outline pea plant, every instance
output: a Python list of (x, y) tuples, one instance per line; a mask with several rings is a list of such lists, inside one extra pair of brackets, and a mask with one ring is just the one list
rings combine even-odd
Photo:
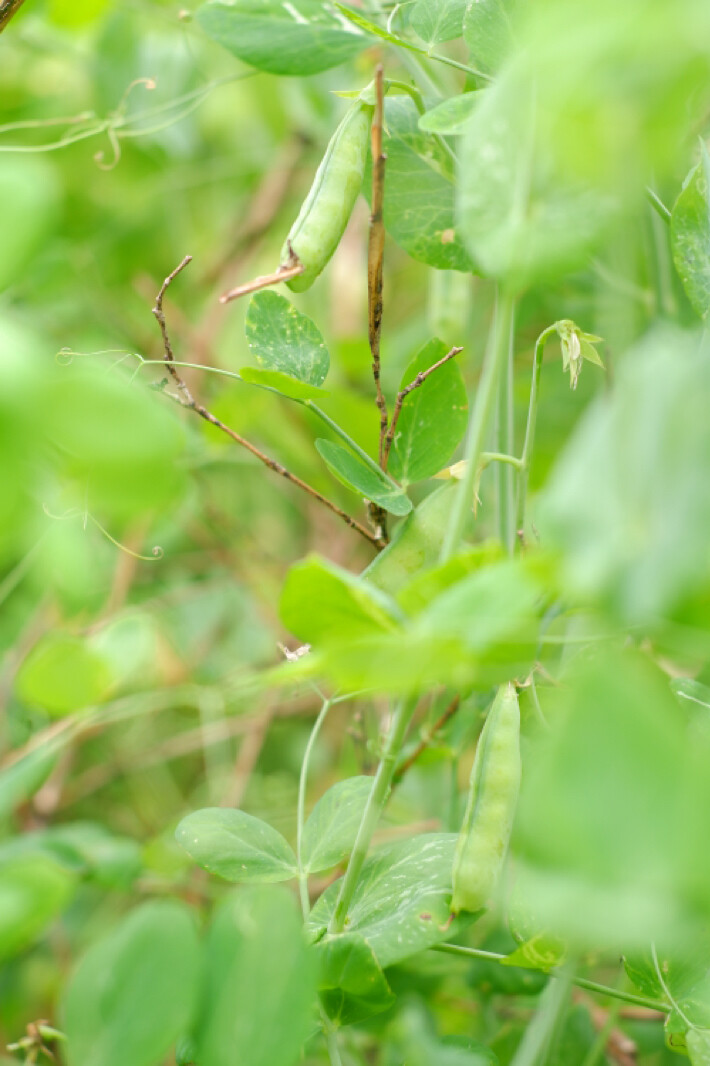
[[(246, 300), (245, 332), (252, 365), (218, 371), (291, 406), (323, 429), (313, 443), (324, 480), (308, 483), (233, 427), (189, 385), (190, 353), (163, 304), (189, 281), (189, 254), (164, 280), (153, 309), (164, 349), (150, 404), (197, 416), (318, 504), (370, 554), (361, 573), (314, 552), (291, 567), (279, 596), (284, 658), (259, 674), (258, 688), (317, 700), (320, 707), (301, 759), (294, 838), (239, 806), (209, 806), (184, 814), (174, 833), (181, 849), (206, 875), (205, 930), (198, 932), (191, 903), (170, 898), (141, 903), (81, 957), (62, 995), (56, 1025), (43, 1022), (12, 1048), (30, 1061), (58, 1046), (71, 1066), (153, 1066), (173, 1053), (180, 1066), (316, 1066), (586, 1066), (710, 1062), (710, 554), (710, 358), (704, 324), (710, 310), (710, 12), (704, 0), (614, 3), (425, 0), (352, 6), (315, 0), (210, 0), (195, 12), (196, 29), (258, 72), (338, 89), (342, 112), (273, 271), (224, 292), (222, 304)], [(367, 311), (374, 450), (327, 410), (330, 353), (306, 293), (320, 293), (361, 194), (368, 200)], [(416, 340), (405, 364), (388, 362), (388, 257), (428, 274), (434, 330)], [(366, 707), (377, 727), (359, 734), (361, 764), (314, 798), (309, 782), (320, 739), (337, 712), (361, 724)], [(21, 892), (32, 857), (17, 856), (15, 878)], [(400, 812), (425, 810), (424, 828)], [(130, 388), (142, 389), (141, 357)]]

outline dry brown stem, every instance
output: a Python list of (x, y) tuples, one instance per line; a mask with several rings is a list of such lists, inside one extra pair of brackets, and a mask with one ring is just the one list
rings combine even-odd
[(191, 261), (192, 257), (188, 255), (181, 262), (165, 279), (158, 293), (152, 312), (158, 322), (163, 340), (164, 362), (178, 389), (177, 395), (167, 392), (163, 393), (187, 409), (192, 410), (200, 417), (226, 434), (236, 443), (245, 448), (271, 470), (284, 478), (318, 501), (378, 549), (383, 546), (382, 539), (373, 534), (363, 525), (318, 491), (288, 470), (284, 466), (265, 454), (257, 447), (224, 423), (194, 398), (190, 390), (178, 372), (174, 362), (174, 358), (163, 309), (163, 300), (165, 293), (172, 282)]

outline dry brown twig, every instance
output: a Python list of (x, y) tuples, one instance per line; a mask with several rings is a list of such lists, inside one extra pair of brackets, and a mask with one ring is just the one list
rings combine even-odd
[(0, 0), (0, 33), (5, 29), (11, 18), (15, 15), (22, 5), (25, 0)]
[(420, 757), (444, 726), (457, 711), (460, 704), (460, 696), (456, 694), (430, 730), (423, 731), (420, 741), (407, 758), (403, 760), (395, 770), (392, 781), (393, 787), (399, 783), (410, 768)]
[(382, 150), (383, 102), (383, 67), (378, 65), (375, 76), (376, 100), (371, 132), (372, 164), (372, 208), (370, 218), (368, 240), (368, 336), (372, 359), (372, 368), (376, 389), (376, 403), (380, 413), (380, 432), (379, 455), (381, 466), (383, 459), (383, 451), (388, 421), (387, 404), (382, 390), (381, 377), (380, 344), (383, 307), (383, 269), (385, 234), (383, 215), (384, 186), (386, 157)]
[(328, 509), (378, 549), (384, 546), (383, 539), (373, 534), (364, 526), (337, 505), (262, 451), (223, 422), (195, 399), (175, 366), (174, 357), (163, 309), (163, 299), (169, 286), (191, 261), (192, 257), (188, 255), (181, 262), (165, 279), (158, 293), (152, 312), (160, 327), (163, 343), (165, 365), (177, 387), (179, 393), (164, 392), (168, 397), (182, 406), (193, 411), (200, 417), (226, 434), (236, 443), (245, 448), (267, 467), (301, 489)]

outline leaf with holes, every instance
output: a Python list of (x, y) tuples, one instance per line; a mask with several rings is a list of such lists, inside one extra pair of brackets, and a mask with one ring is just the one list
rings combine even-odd
[(245, 330), (248, 344), (259, 366), (266, 371), (279, 371), (307, 385), (320, 386), (326, 378), (329, 367), (329, 355), (319, 330), (310, 318), (300, 312), (285, 298), (274, 292), (267, 291), (256, 293), (252, 298), (246, 315)]

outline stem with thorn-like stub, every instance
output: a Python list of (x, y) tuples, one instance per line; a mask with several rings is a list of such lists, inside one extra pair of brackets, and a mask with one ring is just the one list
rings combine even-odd
[(248, 450), (267, 467), (301, 489), (328, 509), (377, 548), (381, 549), (384, 545), (383, 539), (373, 534), (364, 526), (311, 486), (292, 473), (224, 423), (194, 398), (189, 388), (178, 372), (176, 367), (163, 309), (163, 299), (167, 289), (173, 281), (191, 261), (192, 256), (185, 256), (179, 265), (165, 279), (159, 291), (152, 311), (159, 325), (163, 341), (165, 366), (178, 387), (178, 394), (164, 393), (170, 398), (184, 407), (193, 411), (203, 419), (222, 431), (235, 442)]

